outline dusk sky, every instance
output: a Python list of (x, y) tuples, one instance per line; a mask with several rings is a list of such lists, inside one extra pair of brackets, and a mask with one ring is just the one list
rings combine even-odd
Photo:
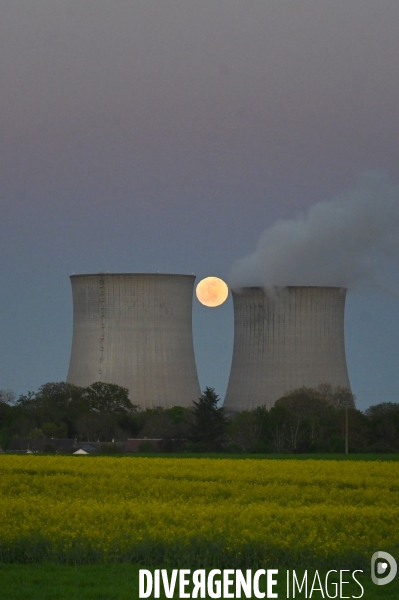
[[(294, 220), (316, 205), (340, 197), (345, 204), (364, 176), (386, 181), (392, 215), (399, 200), (399, 0), (147, 0), (2, 0), (0, 7), (0, 219), (1, 267), (0, 386), (22, 394), (50, 381), (66, 380), (72, 337), (72, 301), (69, 275), (73, 273), (122, 272), (195, 273), (199, 278), (215, 275), (228, 280), (234, 263), (255, 252), (260, 236), (279, 219)], [(393, 244), (377, 265), (391, 285), (349, 288), (345, 324), (347, 359), (350, 379), (359, 409), (384, 401), (399, 401), (399, 288), (398, 263)], [(194, 300), (194, 340), (201, 387), (212, 386), (223, 398), (230, 369), (233, 339), (232, 298), (220, 308), (208, 309)], [(376, 243), (386, 235), (376, 196), (371, 213), (381, 225)], [(399, 232), (390, 218), (392, 240)]]

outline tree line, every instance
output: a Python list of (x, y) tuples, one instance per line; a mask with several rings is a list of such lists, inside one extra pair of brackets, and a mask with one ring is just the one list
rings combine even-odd
[(164, 451), (177, 449), (193, 452), (294, 453), (344, 453), (346, 430), (350, 452), (399, 452), (399, 403), (378, 403), (363, 412), (356, 409), (353, 394), (347, 389), (324, 384), (314, 388), (301, 388), (288, 393), (278, 400), (272, 408), (260, 407), (254, 409), (228, 413), (220, 404), (220, 399), (212, 388), (207, 387), (191, 409), (177, 406), (170, 409), (157, 408), (142, 410), (130, 403), (127, 389), (117, 385), (97, 382), (85, 388), (63, 382), (43, 384), (37, 391), (16, 397), (9, 391), (0, 389), (0, 446), (6, 449), (12, 438), (69, 438), (81, 441), (122, 441), (128, 438), (145, 439), (162, 439)]

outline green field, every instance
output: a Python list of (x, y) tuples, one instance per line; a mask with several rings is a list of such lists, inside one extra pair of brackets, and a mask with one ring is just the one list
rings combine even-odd
[[(388, 586), (374, 586), (368, 573), (371, 555), (375, 550), (384, 550), (399, 558), (399, 455), (271, 455), (176, 455), (171, 457), (151, 455), (73, 457), (75, 456), (0, 455), (0, 600), (75, 599), (81, 600), (138, 598), (138, 571), (140, 567), (153, 570), (158, 565), (179, 569), (216, 568), (279, 568), (281, 573), (288, 569), (325, 572), (329, 569), (362, 569), (365, 573), (360, 578), (367, 599), (399, 597), (399, 576)], [(348, 597), (360, 595), (359, 587), (354, 584), (345, 588)], [(285, 585), (280, 584), (279, 597), (286, 598)], [(316, 591), (311, 598), (322, 598), (321, 593)]]
[[(352, 454), (336, 454), (330, 453), (322, 454), (318, 453), (302, 454), (262, 454), (204, 453), (163, 453), (142, 452), (129, 455), (130, 459), (139, 458), (144, 456), (150, 458), (186, 458), (201, 459), (205, 458), (218, 459), (263, 460), (315, 460), (352, 461), (399, 461), (399, 453), (382, 454), (378, 453)], [(117, 457), (118, 455), (113, 454), (112, 457)], [(120, 457), (126, 457), (126, 455), (119, 455)]]
[[(135, 600), (139, 598), (138, 572), (140, 567), (136, 565), (122, 565), (62, 566), (48, 563), (32, 565), (0, 565), (0, 600)], [(363, 599), (368, 600), (397, 600), (399, 596), (399, 577), (393, 582), (385, 586), (375, 586), (371, 581), (368, 572), (357, 576), (364, 589)], [(359, 596), (362, 590), (356, 585), (346, 585), (344, 595), (350, 596)], [(278, 592), (280, 598), (287, 598), (285, 585), (280, 585), (274, 591)], [(320, 592), (314, 592), (312, 596), (316, 600), (323, 597)], [(285, 581), (285, 570), (281, 570), (281, 581)], [(305, 598), (304, 594), (297, 593), (296, 598)], [(320, 571), (321, 579), (324, 580), (325, 571)], [(309, 575), (313, 577), (314, 571), (309, 571)], [(176, 593), (173, 598), (179, 598)], [(303, 576), (303, 571), (299, 571)]]
[[(226, 453), (190, 453), (186, 452), (172, 453), (158, 453), (149, 451), (127, 454), (96, 454), (83, 456), (79, 455), (75, 456), (70, 456), (76, 460), (89, 460), (107, 456), (111, 458), (128, 458), (133, 460), (140, 458), (185, 459), (205, 459), (203, 458), (216, 459), (247, 460), (318, 460), (341, 461), (399, 461), (399, 452), (386, 454), (380, 453), (366, 453), (362, 454), (358, 453), (347, 454), (339, 453), (328, 453), (324, 454), (318, 453), (311, 453), (307, 454), (303, 453), (292, 454), (286, 453), (282, 454)], [(25, 456), (25, 454), (8, 452), (6, 456)], [(37, 453), (36, 456), (49, 456), (48, 454), (42, 453)]]

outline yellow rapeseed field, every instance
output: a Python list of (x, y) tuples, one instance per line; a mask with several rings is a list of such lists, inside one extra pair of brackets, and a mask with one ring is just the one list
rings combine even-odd
[(263, 460), (82, 457), (60, 456), (3, 456), (0, 461), (0, 559), (5, 560), (32, 560), (51, 557), (70, 561), (111, 560), (173, 561), (186, 556), (209, 565), (218, 555), (231, 564), (293, 560), (318, 561), (336, 559), (360, 561), (369, 559), (370, 553), (381, 549), (397, 553), (399, 524), (399, 462), (360, 461), (286, 460)]

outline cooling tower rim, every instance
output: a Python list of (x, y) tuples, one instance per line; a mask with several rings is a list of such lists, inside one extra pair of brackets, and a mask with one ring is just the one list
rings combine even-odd
[(109, 277), (124, 276), (129, 277), (133, 276), (134, 277), (138, 276), (143, 277), (171, 277), (192, 278), (196, 279), (196, 275), (192, 274), (184, 274), (162, 273), (117, 273), (101, 272), (96, 273), (72, 274), (68, 277), (72, 278), (87, 277), (99, 277), (104, 276)]

